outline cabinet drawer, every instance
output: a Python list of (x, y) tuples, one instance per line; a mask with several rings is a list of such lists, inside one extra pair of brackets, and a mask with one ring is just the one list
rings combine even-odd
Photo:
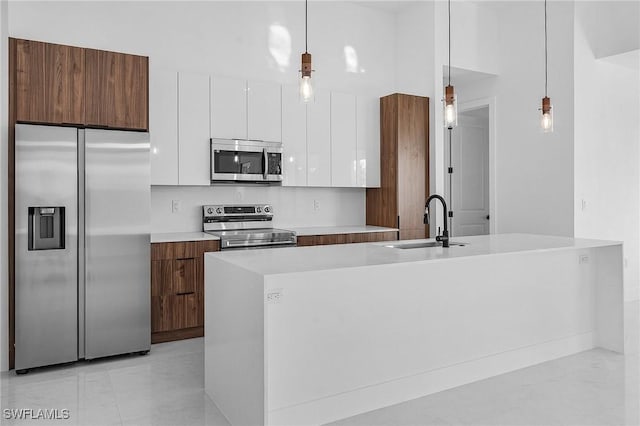
[(152, 296), (152, 333), (169, 331), (194, 327), (203, 326), (204, 322), (204, 313), (202, 305), (202, 296), (196, 293), (175, 295), (163, 296)]
[(303, 236), (298, 236), (297, 245), (301, 246), (328, 245), (335, 244), (360, 243), (370, 242), (391, 241), (399, 239), (397, 231), (386, 231), (384, 232), (370, 232), (360, 233), (338, 234)]

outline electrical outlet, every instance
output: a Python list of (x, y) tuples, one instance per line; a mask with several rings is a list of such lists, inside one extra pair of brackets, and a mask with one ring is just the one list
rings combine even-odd
[(579, 264), (588, 264), (589, 262), (589, 255), (585, 254), (581, 254), (583, 255), (579, 255)]
[(179, 213), (181, 210), (181, 200), (172, 200), (172, 213)]
[(265, 303), (275, 304), (276, 303), (280, 303), (282, 302), (283, 294), (282, 289), (274, 289), (265, 293)]
[(316, 211), (316, 212), (320, 210), (320, 201), (318, 200), (313, 200), (313, 210)]

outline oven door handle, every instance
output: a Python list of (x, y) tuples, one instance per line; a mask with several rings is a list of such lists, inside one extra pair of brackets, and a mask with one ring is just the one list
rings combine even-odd
[(263, 180), (265, 180), (266, 181), (268, 177), (268, 165), (267, 148), (263, 148)]
[(245, 241), (235, 245), (232, 241), (228, 241), (222, 246), (225, 248), (229, 248), (252, 247), (266, 246), (285, 245), (289, 245), (294, 246), (296, 241), (290, 240), (285, 241), (276, 241), (254, 242), (249, 242)]

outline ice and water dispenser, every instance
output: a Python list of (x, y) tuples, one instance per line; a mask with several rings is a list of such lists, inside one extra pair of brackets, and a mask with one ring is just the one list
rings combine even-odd
[(28, 210), (29, 219), (28, 224), (28, 250), (52, 250), (65, 248), (65, 207), (29, 207)]

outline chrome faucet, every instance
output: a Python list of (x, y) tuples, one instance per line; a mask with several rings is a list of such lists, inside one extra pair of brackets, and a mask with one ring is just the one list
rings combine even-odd
[(443, 197), (437, 194), (432, 194), (434, 195), (429, 196), (425, 204), (425, 207), (423, 223), (426, 225), (429, 224), (429, 216), (430, 214), (429, 209), (429, 205), (432, 199), (438, 199), (442, 203), (444, 212), (444, 231), (442, 235), (436, 235), (436, 241), (442, 242), (442, 246), (445, 248), (449, 248), (449, 235), (447, 222), (448, 212), (446, 202)]

